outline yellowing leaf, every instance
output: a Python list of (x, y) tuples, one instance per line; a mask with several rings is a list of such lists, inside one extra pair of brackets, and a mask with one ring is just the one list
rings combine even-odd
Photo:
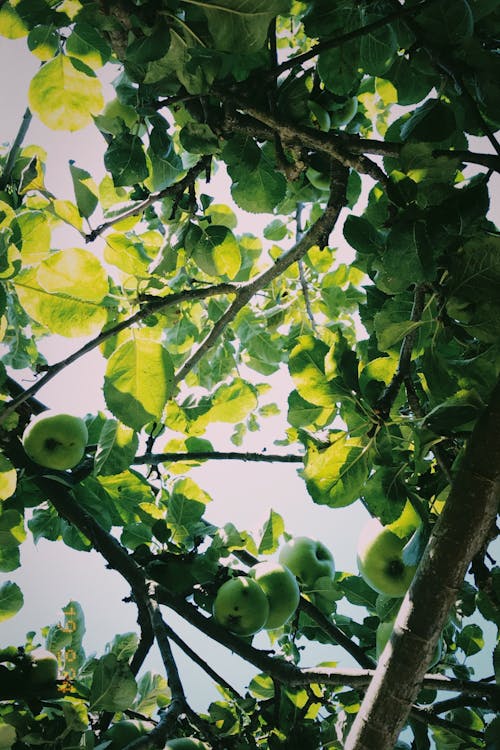
[(99, 260), (89, 251), (77, 248), (73, 248), (53, 253), (43, 262), (38, 266), (37, 280), (43, 289), (49, 292), (62, 293), (75, 298), (97, 303), (101, 302), (109, 290), (106, 273)]
[[(95, 298), (96, 294), (93, 288), (92, 276), (88, 279), (81, 277), (77, 297), (70, 297), (68, 292), (54, 289), (50, 291), (42, 287), (38, 279), (41, 264), (22, 271), (15, 280), (17, 293), (21, 304), (25, 310), (35, 321), (45, 326), (53, 333), (68, 337), (92, 335), (98, 332), (107, 321), (107, 314), (106, 309), (101, 303), (102, 298), (97, 302)], [(43, 279), (47, 280), (49, 274), (45, 268), (41, 273)], [(69, 280), (65, 289), (72, 289)]]
[(3, 4), (0, 10), (0, 35), (12, 40), (20, 38), (27, 35), (28, 29), (24, 22), (9, 2)]
[(105, 377), (104, 394), (108, 407), (117, 418), (135, 430), (139, 430), (146, 424), (154, 419), (160, 420), (165, 406), (172, 393), (174, 382), (174, 370), (171, 358), (164, 346), (157, 342), (139, 338), (122, 344), (109, 359)]
[(92, 123), (92, 116), (98, 114), (102, 109), (104, 105), (100, 82), (96, 77), (92, 77), (75, 68), (68, 57), (61, 54), (43, 65), (31, 81), (28, 95), (30, 108), (37, 114), (45, 125), (54, 130), (66, 130), (73, 131), (78, 130)]
[(0, 500), (6, 500), (14, 494), (17, 483), (17, 477), (16, 470), (8, 459), (4, 456), (0, 454)]

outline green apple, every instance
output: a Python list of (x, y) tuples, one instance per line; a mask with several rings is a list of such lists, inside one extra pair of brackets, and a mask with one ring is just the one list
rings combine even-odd
[(58, 661), (56, 656), (51, 652), (46, 649), (40, 647), (32, 650), (28, 655), (32, 662), (32, 668), (30, 672), (30, 680), (33, 685), (47, 685), (56, 681), (58, 676)]
[(23, 444), (25, 451), (30, 458), (41, 466), (51, 469), (65, 470), (75, 467), (83, 458), (88, 439), (88, 432), (85, 422), (81, 418), (59, 412), (49, 411), (36, 416), (28, 425), (23, 435)]
[(217, 622), (231, 632), (243, 636), (250, 636), (262, 629), (267, 620), (269, 613), (269, 605), (266, 595), (261, 587), (253, 578), (245, 576), (239, 576), (226, 581), (218, 590), (213, 606), (213, 614)]
[(296, 610), (300, 600), (300, 592), (296, 577), (286, 566), (275, 562), (261, 562), (249, 570), (250, 574), (257, 582), (263, 590), (267, 597), (269, 605), (269, 614), (264, 626), (266, 630), (280, 627), (288, 621)]
[(180, 738), (168, 740), (166, 746), (165, 744), (164, 750), (210, 750), (207, 744), (198, 740), (194, 738), (184, 737), (185, 738)]
[(414, 576), (417, 565), (406, 565), (402, 558), (403, 550), (407, 540), (401, 538), (388, 528), (383, 526), (378, 519), (372, 518), (365, 526), (361, 533), (358, 543), (357, 556), (357, 561), (360, 574), (368, 585), (377, 592), (392, 597), (403, 597), (407, 590)]
[(125, 747), (130, 743), (143, 736), (147, 733), (147, 729), (142, 722), (134, 720), (125, 719), (112, 724), (103, 735), (103, 739), (112, 741), (107, 750), (120, 750)]
[(0, 725), (0, 750), (9, 750), (16, 741), (16, 732), (15, 728), (11, 725), (7, 723), (1, 722)]
[(322, 576), (334, 577), (335, 567), (332, 554), (322, 542), (306, 537), (299, 536), (292, 539), (280, 549), (279, 562), (288, 567), (296, 577), (300, 583), (307, 587), (312, 586), (317, 579)]
[[(395, 619), (388, 621), (380, 622), (377, 628), (376, 635), (376, 658), (379, 659), (385, 647), (391, 636), (394, 627)], [(435, 666), (441, 659), (443, 652), (444, 645), (443, 638), (440, 636), (434, 651), (432, 660), (429, 665), (429, 669)]]
[(306, 591), (311, 598), (313, 604), (325, 614), (330, 614), (334, 611), (335, 603), (342, 596), (335, 584), (333, 577), (329, 576), (319, 576), (314, 582), (311, 588)]

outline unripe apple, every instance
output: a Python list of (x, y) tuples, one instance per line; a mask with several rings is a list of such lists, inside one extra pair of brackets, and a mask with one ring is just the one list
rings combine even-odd
[(279, 562), (288, 567), (296, 577), (300, 583), (307, 587), (311, 587), (318, 578), (322, 576), (334, 577), (335, 567), (332, 554), (322, 542), (305, 537), (298, 536), (292, 539), (281, 548), (279, 555)]
[(262, 629), (267, 620), (269, 613), (269, 605), (266, 595), (263, 590), (253, 578), (243, 576), (233, 578), (225, 582), (218, 590), (213, 607), (213, 614), (218, 623), (231, 632), (243, 636), (250, 636)]
[(11, 725), (7, 723), (1, 722), (0, 725), (0, 750), (9, 750), (16, 741), (16, 732), (15, 728)]
[(269, 605), (269, 614), (264, 626), (265, 629), (272, 629), (280, 627), (288, 621), (296, 610), (300, 600), (300, 591), (296, 578), (289, 568), (279, 563), (271, 562), (261, 562), (250, 569), (250, 574), (262, 588), (267, 597)]
[(28, 655), (32, 662), (32, 669), (30, 670), (29, 677), (32, 685), (39, 685), (37, 686), (47, 685), (56, 681), (58, 676), (58, 661), (56, 656), (51, 652), (46, 649), (39, 647), (31, 651)]
[(360, 574), (368, 585), (377, 592), (392, 597), (400, 597), (404, 596), (414, 576), (417, 565), (405, 565), (402, 556), (406, 540), (401, 538), (388, 528), (383, 526), (378, 519), (372, 518), (363, 529), (359, 539), (357, 553), (357, 561)]
[(166, 746), (165, 744), (164, 750), (210, 750), (209, 746), (205, 743), (201, 741), (194, 738), (185, 737), (183, 738), (179, 738), (168, 740)]
[(67, 414), (49, 411), (41, 414), (32, 419), (25, 431), (22, 439), (25, 453), (34, 461), (45, 468), (63, 470), (74, 468), (83, 458), (88, 439), (88, 433), (86, 425), (83, 419)]

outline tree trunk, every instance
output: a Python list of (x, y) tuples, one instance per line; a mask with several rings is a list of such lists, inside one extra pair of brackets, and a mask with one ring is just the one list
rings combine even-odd
[(477, 422), (468, 443), (446, 504), (432, 534), (414, 579), (400, 609), (391, 639), (382, 655), (361, 707), (345, 743), (345, 750), (392, 750), (408, 715), (411, 705), (417, 697), (423, 677), (429, 665), (437, 642), (471, 561), (484, 543), (497, 513), (500, 493), (500, 381), (492, 392), (489, 404)]

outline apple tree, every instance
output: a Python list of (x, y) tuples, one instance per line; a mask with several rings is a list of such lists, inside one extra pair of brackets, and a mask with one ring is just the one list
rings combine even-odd
[[(81, 551), (94, 550), (126, 580), (137, 615), (137, 634), (118, 634), (103, 654), (88, 658), (82, 646), (85, 614), (76, 600), (66, 608), (67, 623), (0, 646), (0, 746), (15, 748), (345, 748), (349, 750), (498, 748), (500, 650), (484, 638), (482, 623), (499, 624), (500, 572), (494, 558), (500, 477), (500, 239), (492, 213), (500, 163), (500, 10), (496, 0), (95, 0), (1, 0), (2, 45), (21, 38), (41, 63), (27, 91), (28, 107), (13, 141), (0, 154), (1, 473), (0, 570), (16, 571), (26, 534)], [(290, 540), (285, 518), (272, 511), (260, 539), (244, 533), (230, 520), (218, 528), (204, 518), (209, 494), (197, 483), (195, 467), (222, 456), (207, 430), (220, 423), (234, 425), (232, 460), (294, 461), (312, 502), (336, 509), (361, 502), (390, 540), (395, 556), (381, 577), (411, 572), (404, 586), (386, 593), (375, 568), (389, 547), (361, 551), (366, 580), (355, 572), (304, 566), (288, 556), (301, 595), (280, 626), (268, 630), (269, 648), (256, 648), (251, 633), (267, 622), (237, 627), (247, 609), (253, 619), (263, 590), (251, 569), (275, 559)], [(25, 451), (21, 437), (34, 416), (58, 405), (41, 402), (38, 390), (96, 349), (107, 361), (102, 387), (107, 410), (86, 416), (83, 460), (47, 464), (44, 454), (65, 442), (61, 434)], [(102, 135), (103, 178), (95, 178), (81, 153), (70, 164), (73, 194), (54, 194), (44, 184), (46, 153), (26, 138), (34, 117), (56, 132), (92, 128)], [(210, 650), (196, 654), (168, 622), (171, 611), (252, 666), (256, 674), (242, 693), (225, 681), (210, 664)], [(258, 431), (279, 407), (266, 400), (272, 376), (287, 371), (291, 386), (276, 449), (257, 455), (244, 451), (248, 433)], [(178, 646), (219, 685), (220, 697), (201, 712), (192, 709), (171, 646)], [(340, 664), (305, 668), (297, 640), (339, 645), (359, 669)], [(69, 356), (49, 363), (40, 343), (51, 334), (79, 340)], [(0, 587), (0, 617), (14, 617), (22, 605), (22, 590), (8, 579)], [(154, 643), (161, 650), (162, 673), (143, 672), (143, 664)], [(240, 211), (263, 221), (261, 231), (240, 231)], [(487, 679), (477, 680), (470, 659), (478, 653), (490, 667)], [(228, 195), (214, 194), (210, 185), (226, 173)], [(62, 226), (78, 236), (78, 243), (58, 242)], [(359, 618), (343, 614), (343, 601), (361, 606)], [(37, 648), (44, 651), (49, 670), (36, 664)], [(103, 80), (113, 80), (113, 97), (104, 96)], [(29, 388), (18, 372), (32, 372)], [(258, 587), (250, 609), (244, 598)], [(56, 680), (50, 653), (59, 660)]]

